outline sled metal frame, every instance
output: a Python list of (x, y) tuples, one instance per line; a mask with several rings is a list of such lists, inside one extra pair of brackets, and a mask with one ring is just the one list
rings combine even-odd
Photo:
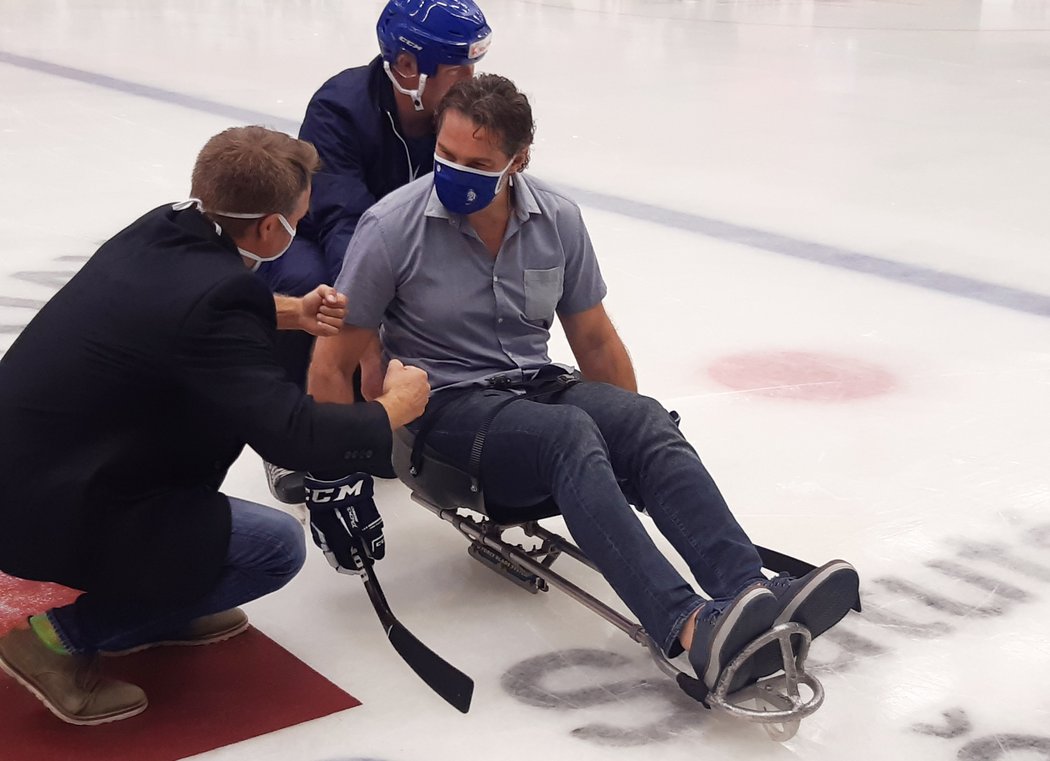
[[(551, 501), (513, 512), (516, 519), (500, 520), (490, 514), (478, 483), (466, 473), (445, 463), (428, 449), (421, 472), (411, 466), (412, 434), (403, 428), (394, 432), (393, 461), (395, 472), (412, 491), (411, 499), (453, 526), (470, 542), (469, 554), (500, 575), (534, 594), (557, 588), (617, 628), (647, 650), (656, 666), (703, 706), (737, 719), (761, 723), (772, 740), (787, 741), (797, 732), (801, 719), (812, 715), (824, 701), (824, 690), (818, 679), (804, 669), (812, 636), (806, 628), (796, 623), (779, 624), (749, 643), (723, 670), (712, 690), (671, 662), (644, 628), (552, 569), (552, 564), (564, 554), (600, 574), (599, 569), (574, 543), (538, 524), (540, 520), (561, 514)], [(761, 648), (773, 642), (779, 642), (785, 673), (769, 677), (732, 694), (727, 689), (741, 666)], [(784, 554), (758, 547), (765, 568), (803, 576), (815, 567)], [(503, 533), (517, 527), (528, 537), (538, 540), (538, 546), (530, 548), (506, 540)], [(800, 684), (809, 694), (804, 696)]]

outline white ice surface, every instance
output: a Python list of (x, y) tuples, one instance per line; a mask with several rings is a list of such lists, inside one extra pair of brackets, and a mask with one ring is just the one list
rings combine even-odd
[[(1050, 322), (1045, 309), (1050, 297), (1050, 3), (1040, 1), (488, 0), (484, 6), (497, 38), (482, 68), (510, 75), (533, 99), (539, 129), (532, 172), (577, 190), (611, 291), (606, 304), (632, 352), (643, 390), (683, 413), (684, 427), (753, 539), (815, 561), (848, 557), (861, 571), (866, 608), (814, 645), (828, 694), (826, 705), (784, 746), (769, 742), (759, 730), (712, 716), (682, 698), (625, 636), (556, 592), (530, 597), (467, 557), (465, 542), (390, 482), (379, 487), (390, 552), (378, 570), (395, 612), (414, 633), (476, 679), (475, 707), (463, 717), (428, 692), (389, 647), (359, 582), (333, 573), (317, 551), (288, 589), (247, 606), (258, 628), (363, 701), (362, 707), (202, 755), (207, 761), (523, 759), (940, 759), (1029, 761), (1050, 758)], [(292, 131), (315, 87), (336, 71), (372, 58), (378, 0), (152, 0), (13, 0), (0, 17), (0, 352), (35, 308), (100, 242), (154, 204), (186, 197), (192, 160), (205, 139), (244, 116)], [(889, 392), (861, 399), (813, 401), (721, 385), (708, 370), (730, 354), (823, 353), (883, 369), (895, 381)], [(709, 221), (878, 258), (875, 275), (834, 268), (702, 232)], [(1043, 315), (954, 294), (879, 277), (895, 262), (1035, 294)], [(233, 467), (226, 489), (270, 505), (258, 458), (250, 451)], [(533, 704), (503, 685), (510, 672), (534, 680)], [(672, 226), (630, 204), (682, 213)], [(566, 574), (603, 589), (567, 564)]]

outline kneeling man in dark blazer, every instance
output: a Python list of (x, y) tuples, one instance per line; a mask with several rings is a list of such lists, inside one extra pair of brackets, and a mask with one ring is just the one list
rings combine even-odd
[[(297, 520), (282, 512), (220, 493), (225, 474), (246, 443), (267, 460), (296, 469), (345, 473), (389, 468), (391, 431), (421, 415), (430, 390), (424, 371), (395, 363), (386, 376), (385, 393), (373, 402), (350, 405), (317, 403), (286, 378), (273, 353), (278, 316), (269, 288), (250, 270), (286, 251), (309, 204), (311, 177), (319, 166), (311, 144), (259, 127), (231, 128), (211, 139), (199, 154), (192, 176), (192, 200), (152, 210), (108, 241), (39, 313), (0, 361), (0, 463), (17, 476), (0, 492), (0, 570), (18, 577), (59, 583), (84, 591), (72, 604), (48, 610), (0, 638), (0, 666), (69, 723), (94, 724), (131, 717), (147, 707), (146, 695), (134, 685), (96, 677), (96, 654), (132, 651), (159, 644), (201, 644), (225, 639), (246, 629), (248, 619), (236, 606), (281, 588), (304, 563), (304, 533)], [(305, 311), (316, 310), (317, 332), (338, 331), (345, 304), (323, 289), (299, 303)]]

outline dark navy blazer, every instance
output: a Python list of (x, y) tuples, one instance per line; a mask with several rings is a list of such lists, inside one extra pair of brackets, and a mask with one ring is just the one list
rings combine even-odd
[(274, 357), (276, 321), (273, 297), (265, 285), (246, 268), (233, 243), (196, 209), (175, 212), (169, 205), (146, 214), (102, 246), (73, 279), (44, 306), (0, 361), (0, 459), (8, 476), (0, 493), (0, 569), (13, 575), (133, 598), (193, 599), (209, 589), (220, 573), (229, 540), (230, 506), (218, 487), (246, 443), (269, 461), (298, 469), (372, 470), (389, 464), (391, 434), (385, 412), (379, 403), (346, 405), (318, 404), (288, 381)]

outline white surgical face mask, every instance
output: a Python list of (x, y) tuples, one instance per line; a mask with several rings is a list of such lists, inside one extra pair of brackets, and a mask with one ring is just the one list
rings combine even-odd
[[(202, 203), (199, 199), (191, 197), (187, 200), (175, 203), (171, 206), (174, 211), (181, 211), (193, 208), (203, 214), (204, 211)], [(214, 227), (217, 235), (222, 235), (222, 229), (218, 224), (213, 222)]]
[[(278, 213), (279, 221), (290, 236), (289, 241), (280, 252), (271, 257), (262, 257), (238, 246), (238, 250), (241, 255), (253, 261), (252, 271), (257, 270), (262, 263), (275, 261), (286, 253), (295, 237), (296, 229), (292, 227), (283, 214)], [(215, 211), (211, 213), (217, 216), (239, 219), (258, 219), (266, 217), (268, 213), (230, 213)]]
[(190, 197), (192, 198), (187, 199), (187, 200), (175, 203), (171, 206), (174, 211), (180, 211), (195, 207), (198, 211), (204, 211), (200, 199)]
[[(261, 257), (254, 253), (238, 247), (238, 252), (243, 256), (253, 261), (252, 271), (257, 270), (263, 261), (275, 261), (286, 253), (295, 237), (297, 230), (292, 227), (283, 214), (277, 213), (280, 222), (290, 236), (288, 243), (278, 254), (268, 258)], [(203, 213), (204, 209), (201, 201), (195, 197), (172, 205), (173, 210), (178, 211), (194, 208)], [(258, 219), (266, 217), (268, 213), (230, 213), (213, 211), (212, 214), (223, 217), (239, 219)], [(222, 235), (222, 229), (217, 223), (213, 223), (217, 234)]]

